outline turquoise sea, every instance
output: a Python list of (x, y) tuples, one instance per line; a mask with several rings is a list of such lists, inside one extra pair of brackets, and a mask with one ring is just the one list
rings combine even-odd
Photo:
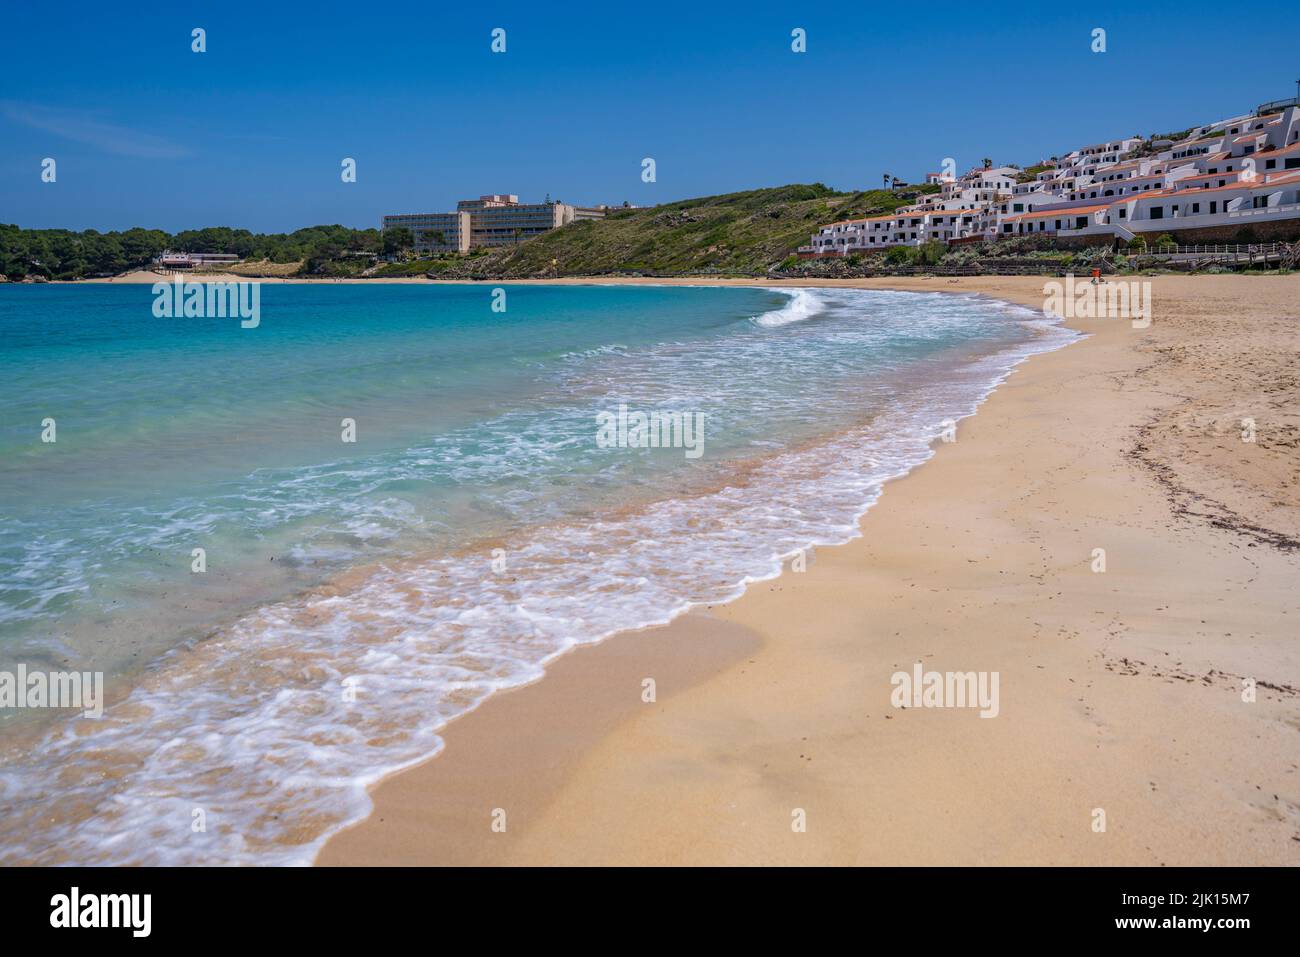
[[(1074, 335), (1019, 307), (967, 295), (824, 289), (503, 285), (505, 311), (493, 311), (495, 285), (265, 284), (256, 329), (231, 318), (155, 318), (149, 285), (0, 285), (0, 667), (104, 672), (108, 704), (99, 720), (59, 710), (0, 709), (0, 863), (308, 863), (329, 833), (369, 812), (368, 783), (438, 752), (440, 727), (496, 690), (535, 679), (554, 656), (622, 629), (663, 622), (695, 604), (731, 600), (799, 549), (848, 540), (885, 482), (924, 461), (947, 420), (961, 420), (1024, 356), (1065, 344)], [(705, 424), (697, 458), (674, 448), (601, 447), (597, 417), (619, 411), (689, 414)]]

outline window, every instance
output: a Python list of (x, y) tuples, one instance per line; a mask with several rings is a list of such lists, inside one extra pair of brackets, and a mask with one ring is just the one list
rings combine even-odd
[(1164, 218), (1164, 212), (1163, 207), (1157, 206), (1151, 208), (1149, 218), (1152, 219), (1160, 219)]
[(1055, 219), (1055, 229), (1059, 231), (1061, 228), (1061, 220), (1057, 219), (1056, 221)]
[(1217, 205), (1218, 205), (1217, 201), (1211, 201), (1210, 206), (1209, 213), (1213, 214), (1217, 213)]
[(1276, 159), (1270, 159), (1266, 161), (1266, 169), (1276, 169)]
[(1076, 217), (1076, 221), (1075, 228), (1081, 229), (1085, 228), (1088, 224), (1088, 220), (1086, 216), (1081, 217)]
[(1200, 211), (1200, 203), (1192, 203), (1191, 206), (1191, 214), (1198, 214)]
[(1121, 207), (1119, 211), (1119, 218), (1123, 219), (1126, 218), (1126, 214), (1127, 212), (1126, 208)]

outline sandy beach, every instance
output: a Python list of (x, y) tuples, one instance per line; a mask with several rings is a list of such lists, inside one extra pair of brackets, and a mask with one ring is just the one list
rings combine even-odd
[[(861, 523), (861, 539), (811, 555), (805, 568), (752, 586), (740, 601), (691, 612), (668, 626), (626, 633), (560, 657), (539, 682), (497, 695), (446, 727), (444, 753), (373, 787), (374, 814), (327, 843), (318, 864), (1300, 864), (1300, 648), (1295, 640), (1300, 559), (1300, 405), (1294, 367), (1300, 276), (1152, 276), (1153, 322), (1141, 329), (1124, 319), (1066, 320), (1088, 338), (1025, 362), (928, 462), (889, 486)], [(973, 710), (893, 707), (891, 676), (920, 664), (926, 671), (998, 673), (998, 717), (985, 721)], [(1044, 278), (878, 280), (628, 279), (631, 284), (853, 287), (979, 293), (1041, 310)], [(142, 270), (111, 281), (151, 284), (164, 277)], [(264, 282), (432, 282), (420, 277), (394, 280), (260, 280)], [(655, 683), (654, 701), (642, 700), (647, 678)]]
[[(1153, 277), (1153, 323), (1144, 330), (1118, 319), (1068, 321), (1089, 338), (1025, 362), (926, 464), (890, 485), (861, 523), (862, 538), (812, 555), (806, 568), (754, 586), (739, 600), (567, 654), (535, 684), (497, 695), (446, 728), (444, 753), (373, 788), (374, 814), (326, 844), (318, 864), (590, 864), (1203, 865), (1300, 863), (1300, 650), (1297, 646), (1299, 405), (1294, 363), (1300, 277)], [(892, 707), (890, 676), (920, 662), (926, 670), (998, 672), (1000, 713), (987, 721), (972, 709)], [(1041, 309), (1043, 279), (982, 278), (828, 282), (867, 287), (978, 292)], [(645, 678), (655, 679), (656, 699), (643, 701)], [(1243, 441), (1243, 420), (1254, 420), (1254, 441)]]

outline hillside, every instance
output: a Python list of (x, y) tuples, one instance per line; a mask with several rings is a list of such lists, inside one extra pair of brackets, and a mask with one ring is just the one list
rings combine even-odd
[(616, 212), (606, 219), (574, 223), (515, 246), (459, 257), (448, 257), (432, 261), (428, 274), (440, 278), (521, 278), (551, 276), (627, 274), (656, 275), (689, 275), (700, 274), (761, 275), (806, 243), (817, 227), (828, 222), (891, 211), (934, 187), (914, 187), (894, 193), (886, 189), (842, 194), (821, 184), (793, 185), (683, 200), (649, 208)]
[[(239, 255), (244, 261), (221, 270), (249, 278), (275, 276), (395, 277), (423, 274), (446, 278), (517, 278), (575, 275), (760, 275), (789, 257), (823, 223), (892, 211), (937, 186), (841, 193), (820, 184), (785, 186), (677, 201), (652, 208), (620, 211), (605, 219), (571, 224), (514, 247), (446, 255), (430, 260), (412, 260), (399, 254), (409, 254), (410, 231), (359, 230), (336, 225), (307, 227), (288, 234), (256, 234), (244, 229), (213, 227), (176, 233), (135, 228), (122, 232), (99, 233), (95, 230), (29, 229), (0, 224), (0, 274), (18, 282), (26, 277), (69, 280), (118, 274), (144, 268), (164, 249)], [(400, 261), (380, 264), (380, 257), (397, 253)]]

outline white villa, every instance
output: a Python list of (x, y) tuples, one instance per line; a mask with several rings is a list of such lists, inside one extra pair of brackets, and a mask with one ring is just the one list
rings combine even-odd
[(1178, 141), (1133, 137), (1082, 147), (1044, 164), (1031, 178), (1015, 166), (974, 169), (955, 179), (928, 173), (926, 180), (941, 188), (887, 215), (835, 222), (821, 227), (798, 253), (803, 258), (848, 256), (895, 246), (939, 242), (951, 244), (1033, 235), (1101, 244), (1175, 232), (1190, 242), (1228, 242), (1244, 227), (1279, 238), (1300, 238), (1300, 98), (1264, 105), (1253, 113), (1194, 128)]

